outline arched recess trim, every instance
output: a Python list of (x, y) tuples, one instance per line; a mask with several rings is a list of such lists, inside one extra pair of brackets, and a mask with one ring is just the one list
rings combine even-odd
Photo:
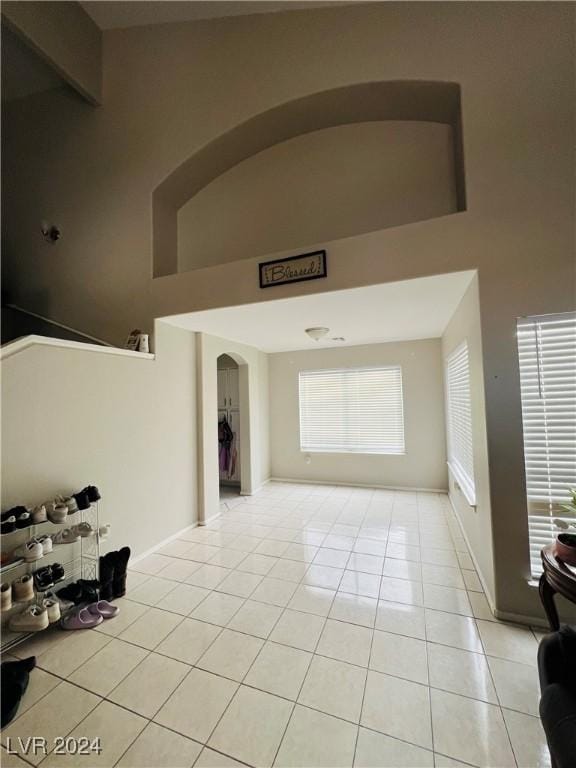
[(463, 156), (459, 83), (403, 80), (354, 84), (312, 94), (282, 104), (255, 116), (219, 136), (194, 154), (171, 173), (153, 192), (153, 273), (155, 277), (177, 273), (177, 210), (212, 181), (242, 161), (274, 145), (295, 137), (326, 128), (355, 123), (387, 120), (435, 122), (451, 125), (453, 132), (454, 165), (456, 172), (457, 208), (465, 211), (465, 180)]

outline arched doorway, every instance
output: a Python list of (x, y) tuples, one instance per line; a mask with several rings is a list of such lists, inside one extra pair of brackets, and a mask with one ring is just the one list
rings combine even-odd
[[(233, 481), (238, 496), (251, 495), (259, 484), (256, 472), (257, 463), (258, 441), (253, 439), (257, 433), (257, 364), (254, 355), (257, 351), (214, 336), (198, 333), (197, 337), (198, 469), (198, 524), (202, 525), (220, 513), (220, 453), (218, 424), (224, 410), (235, 412), (232, 418), (236, 427), (236, 452)], [(238, 371), (231, 376), (233, 389), (219, 392), (219, 380), (224, 376), (218, 372), (225, 369)]]
[(240, 497), (241, 487), (242, 435), (240, 422), (241, 418), (240, 385), (239, 379), (240, 367), (231, 355), (224, 353), (217, 358), (217, 391), (218, 417), (217, 421), (218, 439), (219, 497), (222, 512), (235, 505)]

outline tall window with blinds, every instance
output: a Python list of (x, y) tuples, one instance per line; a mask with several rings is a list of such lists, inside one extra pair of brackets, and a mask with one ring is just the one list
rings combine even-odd
[(401, 366), (305, 371), (299, 373), (300, 433), (300, 449), (307, 452), (385, 454), (401, 454), (405, 453), (402, 382)]
[(530, 552), (532, 577), (537, 578), (542, 571), (540, 549), (554, 540), (558, 531), (553, 522), (555, 518), (569, 519), (561, 506), (569, 500), (569, 489), (576, 487), (576, 312), (523, 318), (518, 321), (518, 341), (528, 512)]
[(449, 356), (446, 362), (446, 389), (448, 432), (448, 451), (449, 465), (453, 475), (460, 486), (469, 504), (476, 504), (473, 453), (473, 441), (471, 407), (470, 379), (468, 345), (465, 341)]

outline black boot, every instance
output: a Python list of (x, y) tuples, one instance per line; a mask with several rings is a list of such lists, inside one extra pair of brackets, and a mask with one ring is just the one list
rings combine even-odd
[(83, 592), (81, 587), (77, 582), (73, 582), (55, 591), (57, 595), (62, 601), (71, 602), (78, 606), (82, 601), (82, 594)]
[(100, 558), (99, 563), (100, 598), (101, 599), (109, 601), (113, 599), (114, 595), (113, 583), (115, 572), (115, 566), (118, 553), (116, 552), (110, 552)]
[(0, 727), (3, 728), (11, 722), (17, 714), (20, 702), (28, 686), (30, 672), (34, 669), (36, 662), (35, 657), (30, 657), (20, 661), (2, 663), (0, 672), (1, 680), (1, 722)]
[(100, 598), (100, 584), (99, 580), (94, 580), (78, 579), (78, 584), (82, 590), (81, 601), (83, 603), (90, 603), (97, 602)]
[(127, 567), (131, 552), (129, 547), (123, 547), (116, 553), (114, 570), (113, 589), (113, 598), (123, 597), (126, 593), (126, 585)]

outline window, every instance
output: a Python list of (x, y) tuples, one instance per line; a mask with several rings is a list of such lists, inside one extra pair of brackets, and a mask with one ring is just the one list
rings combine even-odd
[(469, 359), (467, 342), (463, 342), (449, 357), (446, 364), (446, 379), (448, 423), (448, 463), (455, 478), (470, 505), (475, 505), (475, 489), (473, 455)]
[(404, 454), (404, 436), (402, 382), (402, 375), (400, 366), (387, 367), (309, 371), (299, 372), (300, 423), (300, 446), (302, 451), (321, 452), (386, 454)]
[(523, 318), (518, 321), (518, 341), (528, 512), (531, 571), (533, 577), (538, 577), (542, 570), (540, 555), (541, 548), (553, 541), (558, 531), (553, 522), (554, 518), (570, 519), (559, 505), (569, 500), (569, 489), (576, 487), (576, 312)]

